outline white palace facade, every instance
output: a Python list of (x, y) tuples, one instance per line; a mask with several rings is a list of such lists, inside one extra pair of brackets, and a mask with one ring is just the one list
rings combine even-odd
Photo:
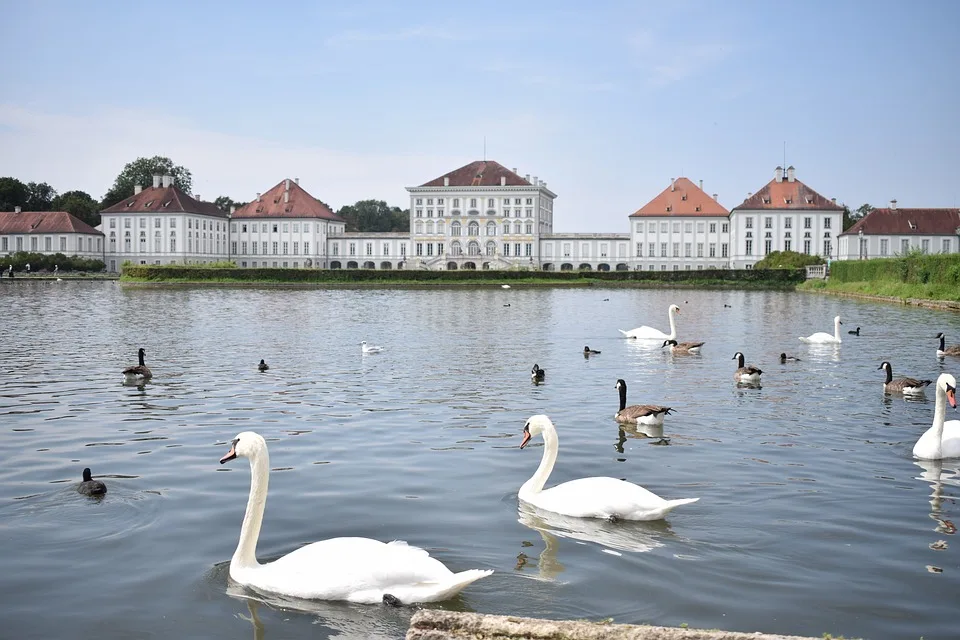
[[(960, 252), (956, 210), (946, 210), (934, 230), (918, 210), (882, 210), (862, 223), (854, 243), (850, 231), (841, 238), (844, 208), (798, 180), (793, 167), (776, 167), (773, 179), (729, 211), (699, 184), (685, 177), (674, 178), (662, 192), (629, 216), (629, 231), (623, 234), (554, 232), (554, 203), (557, 196), (538, 176), (522, 175), (491, 160), (471, 163), (407, 190), (410, 200), (409, 232), (346, 232), (346, 222), (301, 186), (298, 179), (285, 179), (230, 214), (177, 188), (170, 176), (155, 176), (151, 188), (136, 187), (132, 196), (102, 212), (103, 253), (107, 269), (116, 272), (125, 260), (138, 264), (206, 263), (229, 259), (242, 268), (417, 269), (530, 269), (558, 271), (749, 269), (770, 252), (790, 250), (831, 259), (855, 259), (863, 255), (892, 255), (906, 246), (945, 252)], [(930, 242), (903, 242), (915, 230), (908, 219), (903, 230), (894, 227), (907, 211), (915, 211), (922, 230), (932, 234)], [(891, 236), (884, 241), (873, 237), (874, 228)]]

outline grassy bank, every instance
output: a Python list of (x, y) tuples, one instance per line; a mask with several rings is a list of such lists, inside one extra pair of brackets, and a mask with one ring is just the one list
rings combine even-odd
[(198, 284), (312, 286), (486, 286), (509, 284), (532, 286), (613, 286), (762, 288), (791, 289), (805, 278), (803, 270), (773, 270), (767, 271), (737, 270), (661, 271), (565, 272), (519, 271), (330, 270), (264, 268), (252, 269), (174, 265), (129, 265), (124, 267), (121, 281), (129, 283), (154, 284)]
[(905, 299), (941, 300), (955, 302), (960, 301), (960, 254), (930, 254), (910, 253), (899, 257), (856, 261), (841, 261), (832, 263), (829, 281), (809, 281), (800, 285), (798, 289)]

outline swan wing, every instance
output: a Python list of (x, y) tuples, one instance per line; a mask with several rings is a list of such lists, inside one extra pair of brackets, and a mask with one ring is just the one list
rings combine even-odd
[(804, 342), (813, 343), (828, 343), (838, 342), (838, 340), (831, 334), (824, 332), (818, 332), (806, 337), (800, 337), (799, 339)]
[(567, 482), (533, 495), (527, 501), (538, 507), (552, 512), (575, 517), (583, 517), (636, 520), (649, 520), (662, 518), (668, 511), (680, 504), (698, 500), (693, 499), (674, 501), (668, 501), (638, 485), (610, 477), (588, 477)]
[(626, 337), (638, 339), (656, 339), (660, 340), (669, 339), (670, 336), (652, 327), (646, 326), (642, 326), (628, 331), (618, 330)]
[(932, 460), (947, 458), (960, 458), (960, 420), (945, 421), (939, 448), (935, 440), (934, 428), (929, 429), (918, 441), (913, 450), (913, 455), (918, 458)]

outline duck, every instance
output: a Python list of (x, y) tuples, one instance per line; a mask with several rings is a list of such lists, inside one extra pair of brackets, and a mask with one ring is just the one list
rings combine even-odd
[(381, 346), (373, 345), (368, 344), (366, 341), (361, 341), (360, 343), (362, 354), (374, 354), (379, 353), (383, 350)]
[(620, 404), (619, 410), (614, 416), (617, 422), (634, 425), (659, 426), (663, 424), (664, 417), (674, 410), (670, 407), (655, 405), (626, 405), (627, 384), (624, 379), (618, 379), (615, 386), (619, 393)]
[(723, 304), (724, 308), (732, 308), (732, 305), (727, 304)]
[(752, 365), (744, 365), (744, 356), (742, 352), (738, 352), (731, 358), (738, 361), (738, 367), (734, 374), (734, 378), (738, 383), (749, 384), (759, 384), (762, 370)]
[(806, 343), (817, 344), (839, 344), (842, 342), (840, 338), (840, 326), (842, 323), (839, 315), (834, 318), (835, 330), (833, 335), (825, 332), (818, 332), (806, 337), (801, 337), (798, 339)]
[(423, 549), (396, 540), (388, 543), (361, 537), (342, 537), (323, 540), (301, 547), (269, 563), (261, 564), (256, 557), (256, 548), (261, 528), (267, 495), (270, 465), (266, 442), (257, 432), (241, 432), (232, 440), (230, 450), (219, 461), (224, 464), (239, 457), (248, 457), (251, 471), (251, 486), (238, 544), (230, 562), (229, 575), (235, 582), (259, 592), (309, 600), (346, 601), (356, 603), (415, 604), (448, 600), (475, 581), (492, 574), (492, 570), (472, 569), (454, 573)]
[(123, 374), (125, 378), (125, 382), (131, 383), (146, 380), (152, 378), (152, 371), (144, 364), (145, 348), (139, 348), (138, 353), (139, 365), (129, 367), (123, 370)]
[(538, 364), (534, 364), (531, 370), (531, 379), (535, 382), (543, 382), (545, 379), (545, 370), (540, 368)]
[(661, 348), (667, 347), (669, 345), (672, 353), (683, 354), (699, 354), (700, 349), (705, 342), (678, 342), (675, 340), (665, 340)]
[(847, 333), (850, 335), (860, 336), (860, 329), (862, 329), (858, 326), (855, 330), (849, 330)]
[(911, 395), (920, 394), (924, 393), (925, 387), (932, 383), (932, 380), (919, 380), (907, 377), (893, 378), (891, 365), (889, 361), (885, 361), (877, 368), (886, 370), (886, 379), (883, 386), (884, 391), (888, 393), (901, 393)]
[(955, 345), (945, 346), (945, 334), (941, 332), (936, 337), (940, 342), (936, 353), (937, 357), (952, 356), (960, 356), (960, 345)]
[(261, 373), (262, 372), (269, 370), (269, 365), (263, 360), (265, 359), (261, 359), (258, 365), (258, 369)]
[(643, 326), (627, 331), (623, 330), (619, 330), (625, 337), (630, 338), (644, 340), (671, 340), (676, 339), (677, 334), (675, 317), (680, 311), (680, 307), (674, 304), (669, 306), (668, 311), (668, 315), (671, 333), (667, 334), (654, 328), (647, 326)]
[(918, 440), (913, 449), (913, 455), (919, 459), (934, 460), (960, 457), (960, 420), (945, 421), (946, 403), (956, 409), (956, 380), (950, 373), (941, 373), (936, 382), (936, 400), (933, 424)]
[(553, 469), (558, 453), (558, 438), (556, 429), (549, 417), (545, 415), (534, 415), (527, 420), (524, 426), (520, 449), (524, 448), (534, 436), (542, 434), (545, 443), (543, 455), (539, 466), (533, 476), (521, 486), (518, 496), (520, 501), (546, 511), (572, 517), (643, 521), (663, 519), (671, 510), (679, 506), (696, 502), (699, 498), (667, 500), (636, 484), (610, 477), (589, 477), (572, 480), (544, 490), (545, 485)]
[(106, 485), (101, 481), (92, 479), (91, 470), (90, 468), (85, 468), (82, 473), (82, 482), (78, 485), (77, 489), (79, 493), (89, 496), (103, 496), (107, 491)]
[(797, 357), (784, 353), (786, 352), (782, 352), (779, 357), (780, 363), (793, 362), (797, 362), (801, 360)]
[(588, 346), (584, 346), (583, 352), (584, 356), (597, 355), (601, 353), (601, 351), (588, 348), (590, 347)]

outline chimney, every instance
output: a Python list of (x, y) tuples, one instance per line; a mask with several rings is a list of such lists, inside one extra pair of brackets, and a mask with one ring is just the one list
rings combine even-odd
[(675, 191), (675, 179), (673, 178), (671, 178), (671, 192)]
[(299, 177), (295, 177), (294, 180), (296, 185), (299, 185)]
[(535, 186), (537, 186), (539, 185), (539, 181), (537, 176), (534, 176), (532, 181)]
[(703, 187), (703, 181), (701, 178), (699, 181), (699, 187), (702, 191)]
[(449, 188), (450, 180), (449, 176), (445, 176), (444, 179), (444, 186)]
[(751, 198), (753, 194), (752, 192), (748, 192), (747, 196), (746, 200), (747, 199)]
[(157, 174), (155, 174), (151, 177), (153, 177), (153, 187), (155, 188), (159, 188), (161, 184), (161, 175)]
[(194, 193), (193, 198), (198, 201), (202, 201), (201, 198), (200, 194), (195, 194)]
[(547, 187), (547, 185), (546, 181), (542, 181), (541, 184), (542, 187), (545, 188)]
[(718, 198), (718, 194), (716, 193), (715, 193), (711, 195), (713, 195), (713, 198), (716, 202)]
[(290, 179), (288, 178), (286, 179), (285, 180), (285, 191), (289, 191), (290, 185)]
[(518, 174), (518, 170), (515, 166), (513, 169), (512, 167), (512, 171), (514, 174)]
[(167, 188), (173, 185), (173, 176), (169, 175), (163, 175), (162, 178), (162, 184), (164, 188)]
[(259, 192), (256, 193), (256, 198), (258, 202), (262, 201), (261, 198), (261, 193)]
[(787, 176), (788, 182), (792, 182), (791, 183), (795, 181), (795, 169), (792, 165), (787, 168)]
[(783, 178), (783, 169), (781, 166), (777, 166), (775, 170), (775, 181), (779, 183), (782, 182)]
[(285, 191), (284, 192), (284, 203), (289, 203), (289, 190)]
[(834, 198), (831, 198), (832, 203), (835, 204), (836, 204), (836, 199), (837, 201), (836, 197), (832, 197)]
[(506, 176), (501, 176), (501, 178), (500, 182), (501, 186), (506, 186)]
[(893, 198), (890, 202), (890, 209), (894, 211), (898, 210), (897, 209), (897, 200)]
[(530, 174), (525, 174), (525, 180), (528, 182), (530, 182)]
[(17, 214), (21, 213), (22, 210), (20, 206), (15, 206), (14, 211), (14, 213), (18, 213)]
[(140, 184), (136, 184), (134, 188), (134, 195), (140, 194), (142, 190), (142, 186)]

